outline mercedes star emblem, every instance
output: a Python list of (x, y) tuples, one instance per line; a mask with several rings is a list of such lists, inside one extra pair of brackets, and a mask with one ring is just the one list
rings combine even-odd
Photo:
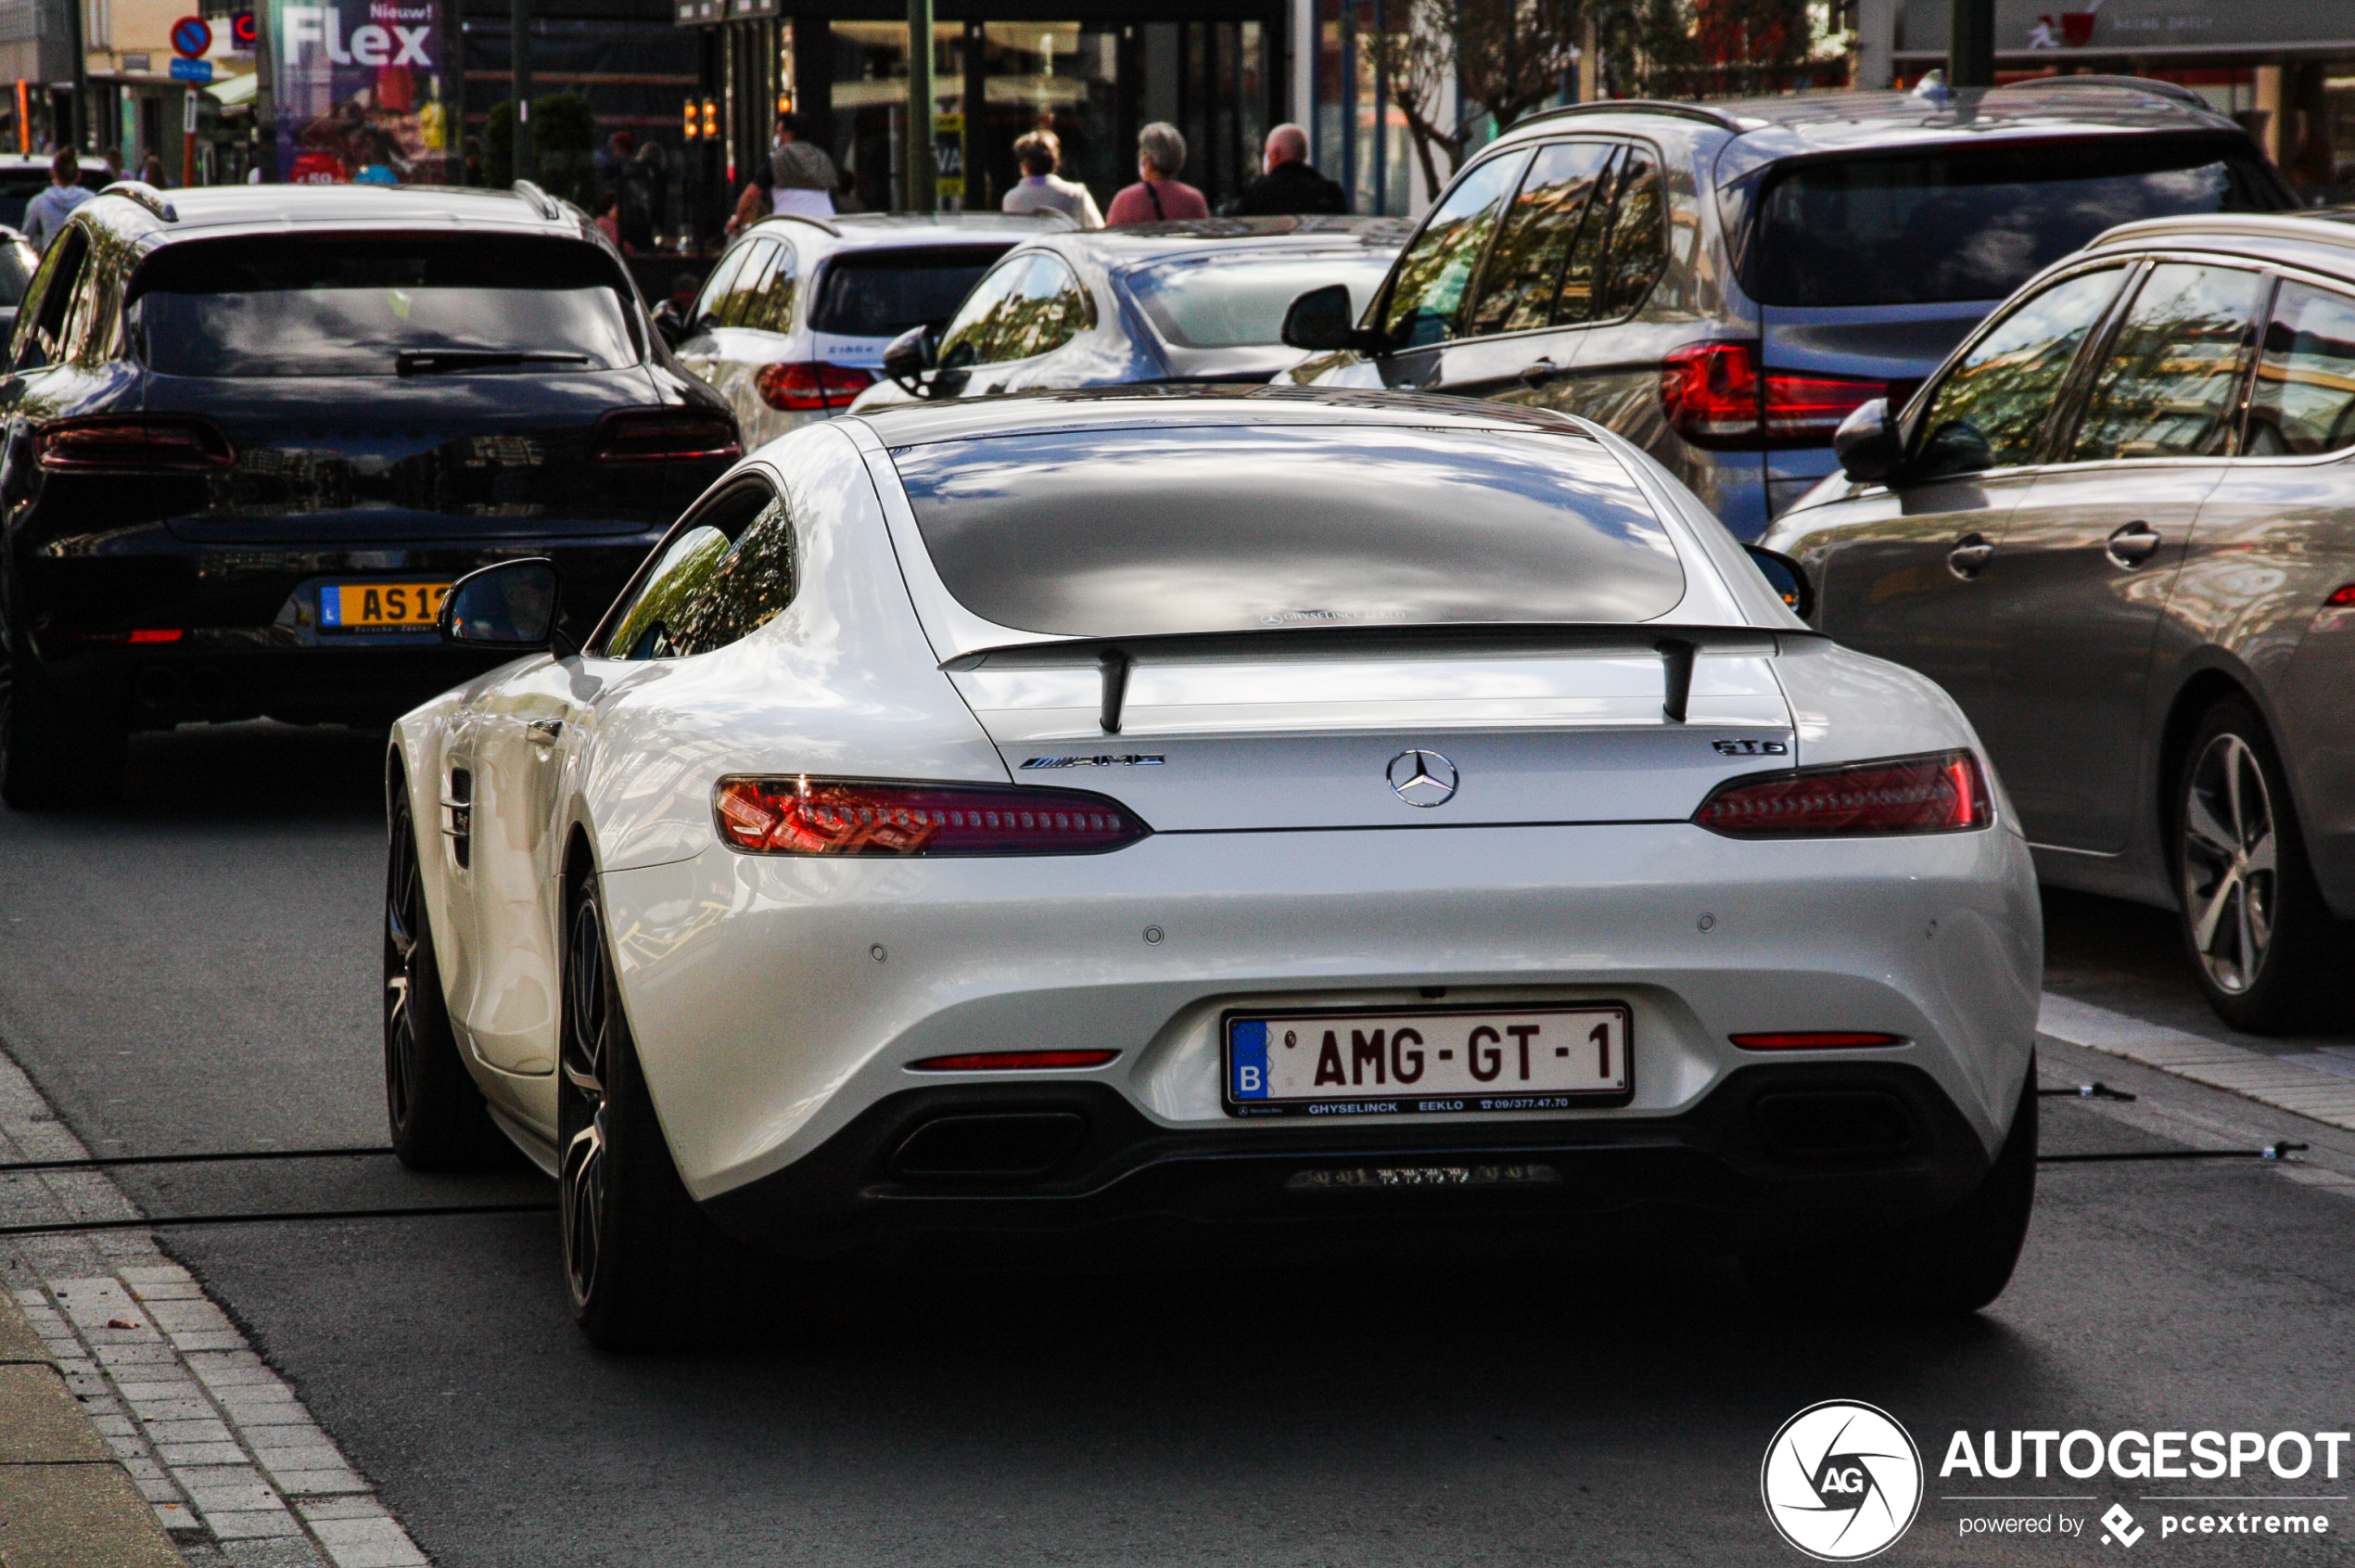
[(1450, 759), (1434, 751), (1416, 749), (1400, 753), (1389, 762), (1387, 779), (1394, 792), (1408, 805), (1429, 808), (1443, 805), (1458, 792), (1459, 772)]

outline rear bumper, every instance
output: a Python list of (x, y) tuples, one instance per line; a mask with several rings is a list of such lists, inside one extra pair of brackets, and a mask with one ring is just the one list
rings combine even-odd
[(801, 1255), (950, 1245), (986, 1237), (991, 1250), (1029, 1238), (1166, 1244), (1189, 1232), (1223, 1243), (1238, 1230), (1290, 1247), (1356, 1247), (1483, 1233), (1522, 1241), (1633, 1241), (1721, 1252), (1804, 1243), (1934, 1216), (1961, 1203), (1985, 1176), (1991, 1161), (1979, 1135), (1929, 1075), (1906, 1064), (1759, 1064), (1737, 1070), (1682, 1115), (1608, 1120), (1318, 1125), (1176, 1130), (1152, 1124), (1105, 1084), (962, 1085), (905, 1090), (875, 1103), (794, 1166), (704, 1203), (705, 1212), (729, 1234), (763, 1248)]

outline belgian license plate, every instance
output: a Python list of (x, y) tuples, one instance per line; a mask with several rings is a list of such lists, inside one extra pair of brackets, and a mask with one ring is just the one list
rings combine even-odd
[(1231, 1013), (1225, 1017), (1225, 1102), (1231, 1115), (1368, 1115), (1568, 1109), (1626, 1102), (1632, 1093), (1630, 1011), (1622, 1003), (1598, 1003), (1516, 1009), (1442, 1009), (1398, 1012)]
[(319, 624), (323, 630), (348, 631), (372, 630), (412, 631), (432, 628), (451, 584), (447, 582), (410, 582), (329, 583), (321, 587)]

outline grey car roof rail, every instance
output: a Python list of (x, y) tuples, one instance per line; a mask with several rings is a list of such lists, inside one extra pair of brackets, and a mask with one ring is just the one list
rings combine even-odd
[(773, 213), (763, 222), (784, 222), (803, 223), (815, 227), (834, 237), (842, 237), (843, 231), (836, 223), (829, 220), (807, 214), (796, 213)]
[(2138, 90), (2209, 112), (2216, 112), (2213, 104), (2196, 90), (2180, 83), (2125, 75), (2081, 74), (2026, 79), (1988, 88), (1989, 92), (2066, 89), (2089, 87)]
[(552, 220), (561, 219), (563, 215), (562, 206), (538, 184), (525, 180), (516, 180), (511, 186), (512, 191), (532, 207), (540, 216)]
[(164, 223), (176, 223), (178, 219), (176, 210), (158, 188), (144, 181), (131, 180), (119, 180), (104, 187), (98, 194), (118, 196), (134, 202)]
[(1756, 122), (1744, 121), (1730, 113), (1706, 105), (1642, 99), (1608, 99), (1559, 107), (1528, 115), (1507, 129), (1515, 130), (1536, 122), (1574, 115), (1622, 112), (1672, 115), (1700, 121), (1738, 133), (1754, 129)]

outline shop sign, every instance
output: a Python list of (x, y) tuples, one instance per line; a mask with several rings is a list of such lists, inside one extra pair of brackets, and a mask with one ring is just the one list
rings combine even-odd
[[(2261, 6), (2244, 0), (1994, 0), (1995, 49), (2008, 61), (2065, 58), (2070, 52), (2165, 56), (2218, 53), (2255, 53), (2274, 49), (2336, 45), (2355, 47), (2355, 8), (2343, 0), (2269, 0)], [(1945, 54), (1950, 35), (1952, 0), (1902, 0), (1896, 53), (1908, 57)]]

